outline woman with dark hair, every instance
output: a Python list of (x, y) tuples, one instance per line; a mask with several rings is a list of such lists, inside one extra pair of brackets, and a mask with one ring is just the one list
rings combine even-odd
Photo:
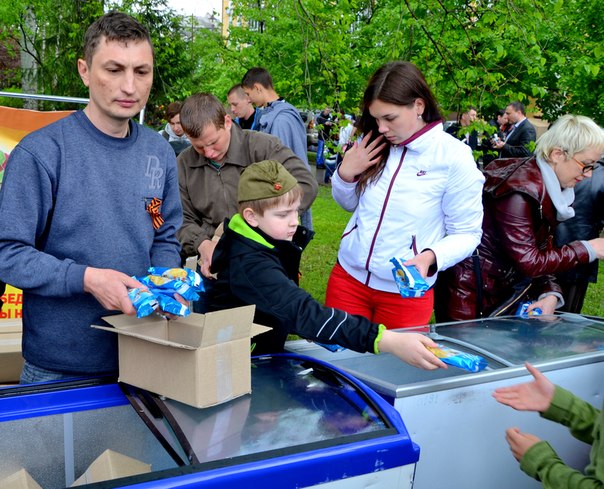
[(528, 309), (540, 308), (544, 314), (551, 314), (564, 304), (562, 291), (553, 274), (604, 258), (604, 238), (573, 241), (560, 247), (554, 246), (554, 234), (558, 223), (574, 217), (574, 188), (577, 183), (592, 176), (604, 151), (604, 131), (591, 119), (583, 116), (565, 115), (560, 118), (538, 139), (534, 156), (526, 158), (507, 158), (495, 160), (485, 168), (483, 237), (476, 254), (449, 270), (439, 279), (436, 317), (438, 321), (461, 320), (493, 315), (514, 314), (519, 302), (534, 301)]
[[(326, 304), (395, 328), (428, 324), (433, 310), (433, 287), (438, 271), (448, 268), (470, 255), (480, 241), (482, 216), (481, 194), (484, 178), (476, 166), (469, 147), (444, 131), (437, 104), (421, 72), (413, 64), (406, 62), (392, 62), (380, 67), (370, 80), (364, 95), (358, 129), (363, 136), (346, 153), (332, 180), (332, 196), (344, 209), (353, 213), (342, 237), (338, 257), (328, 282)], [(390, 260), (394, 256), (406, 265), (414, 265), (431, 287), (422, 298), (403, 298), (399, 293), (392, 274)]]

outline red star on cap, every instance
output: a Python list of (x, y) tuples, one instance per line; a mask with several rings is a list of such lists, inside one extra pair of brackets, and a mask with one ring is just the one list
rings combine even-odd
[(274, 186), (275, 190), (280, 191), (282, 189), (282, 185), (279, 183), (275, 183)]

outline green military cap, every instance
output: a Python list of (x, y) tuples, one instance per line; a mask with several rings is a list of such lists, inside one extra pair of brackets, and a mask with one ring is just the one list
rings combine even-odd
[(241, 174), (238, 187), (238, 202), (243, 202), (261, 200), (280, 196), (285, 194), (294, 188), (297, 184), (297, 180), (284, 168), (282, 164), (274, 160), (266, 160), (250, 164)]

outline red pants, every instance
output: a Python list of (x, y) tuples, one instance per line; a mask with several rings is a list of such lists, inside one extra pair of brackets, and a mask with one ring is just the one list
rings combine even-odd
[(403, 298), (400, 294), (375, 290), (358, 281), (345, 271), (337, 262), (332, 270), (328, 281), (326, 295), (326, 306), (337, 308), (352, 314), (364, 316), (373, 322), (386, 325), (390, 329), (394, 329), (415, 326), (427, 325), (431, 318), (434, 302), (434, 293), (431, 287), (422, 298)]

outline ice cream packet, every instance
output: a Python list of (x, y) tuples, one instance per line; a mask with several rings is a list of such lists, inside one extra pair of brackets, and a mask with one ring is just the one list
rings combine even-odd
[(190, 314), (190, 310), (187, 306), (182, 304), (172, 297), (164, 294), (157, 294), (156, 296), (159, 307), (162, 311), (175, 315), (180, 316), (186, 317)]
[(147, 271), (149, 275), (157, 275), (176, 280), (180, 280), (192, 287), (198, 292), (204, 292), (202, 276), (195, 271), (188, 268), (177, 268), (155, 267), (150, 267)]
[(521, 303), (516, 311), (515, 315), (518, 316), (522, 317), (535, 316), (542, 315), (542, 311), (541, 309), (537, 307), (533, 309), (530, 311), (528, 311), (528, 308), (531, 304), (530, 300), (529, 302), (525, 302)]
[(401, 263), (399, 259), (393, 257), (390, 261), (394, 266), (392, 273), (396, 284), (402, 297), (405, 298), (411, 298), (422, 297), (428, 289), (429, 286), (417, 270), (415, 266), (406, 266)]
[(488, 364), (486, 360), (483, 357), (476, 355), (459, 351), (439, 344), (436, 348), (427, 346), (425, 347), (433, 353), (445, 363), (471, 372), (479, 372), (485, 368)]
[(128, 295), (133, 304), (133, 305), (136, 310), (137, 317), (140, 318), (147, 316), (156, 310), (159, 305), (154, 294), (146, 290), (142, 290), (139, 288), (133, 288), (129, 290)]
[(332, 352), (337, 352), (346, 350), (346, 348), (338, 344), (329, 344), (317, 342), (315, 341), (314, 343)]
[(148, 287), (151, 292), (155, 294), (161, 294), (173, 296), (176, 293), (180, 294), (186, 301), (195, 301), (199, 299), (199, 296), (193, 287), (179, 279), (174, 279), (158, 275), (148, 275), (144, 277), (136, 277), (141, 283)]

